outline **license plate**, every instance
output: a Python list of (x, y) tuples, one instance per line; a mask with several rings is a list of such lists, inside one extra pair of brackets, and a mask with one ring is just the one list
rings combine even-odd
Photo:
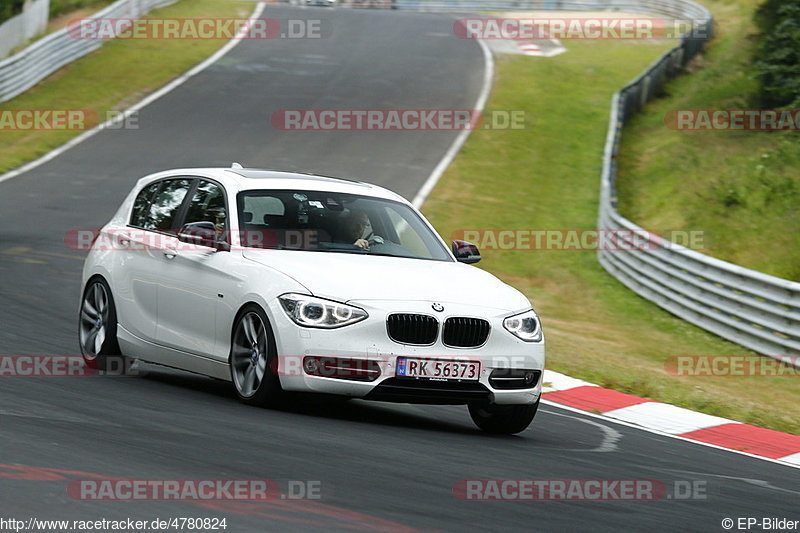
[(422, 359), (399, 357), (397, 360), (396, 376), (401, 377), (426, 378), (437, 380), (458, 380), (477, 381), (480, 376), (480, 362), (476, 361), (465, 361)]

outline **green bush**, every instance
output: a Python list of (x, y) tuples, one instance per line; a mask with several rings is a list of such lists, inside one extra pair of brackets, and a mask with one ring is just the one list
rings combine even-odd
[(755, 19), (761, 33), (760, 42), (756, 49), (756, 74), (760, 85), (758, 95), (759, 105), (770, 108), (793, 107), (800, 107), (800, 0), (767, 0), (756, 12)]
[(10, 18), (21, 12), (25, 0), (4, 0), (0, 6), (0, 23), (1, 23)]
[(50, 0), (50, 6), (49, 11), (50, 17), (54, 17), (78, 9), (96, 7), (100, 7), (111, 3), (110, 0)]

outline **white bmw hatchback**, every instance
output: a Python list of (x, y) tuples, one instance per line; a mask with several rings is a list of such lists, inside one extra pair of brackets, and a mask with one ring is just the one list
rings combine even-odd
[(381, 187), (343, 179), (283, 172), (244, 169), (236, 165), (230, 169), (187, 169), (162, 172), (141, 179), (106, 226), (96, 234), (84, 266), (79, 325), (80, 346), (87, 363), (103, 368), (109, 356), (121, 355), (231, 381), (239, 398), (246, 403), (265, 405), (276, 401), (284, 391), (307, 391), (382, 401), (466, 405), (476, 425), (489, 432), (517, 433), (529, 426), (538, 408), (545, 357), (544, 340), (539, 318), (523, 295), (490, 274), (467, 264), (481, 259), (476, 246), (455, 240), (450, 249), (409, 201)]

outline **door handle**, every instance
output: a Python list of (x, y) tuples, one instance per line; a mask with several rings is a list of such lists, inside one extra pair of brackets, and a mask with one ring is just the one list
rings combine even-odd
[(120, 245), (124, 247), (126, 247), (130, 244), (131, 240), (131, 236), (125, 233), (120, 233), (118, 239)]
[(171, 260), (175, 258), (177, 254), (177, 250), (170, 248), (168, 248), (163, 251), (164, 258)]

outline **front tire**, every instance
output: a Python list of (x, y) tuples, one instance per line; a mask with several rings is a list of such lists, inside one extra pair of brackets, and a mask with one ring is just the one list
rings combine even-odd
[(106, 370), (109, 357), (120, 355), (120, 349), (117, 339), (117, 318), (114, 301), (110, 288), (105, 280), (96, 276), (87, 283), (82, 299), (79, 322), (79, 343), (84, 361), (89, 368), (100, 370)]
[(531, 424), (537, 412), (539, 404), (539, 399), (533, 404), (517, 405), (475, 404), (469, 404), (469, 412), (473, 421), (480, 429), (489, 433), (500, 434), (514, 434), (522, 432)]
[(244, 308), (235, 322), (231, 341), (230, 364), (231, 376), (237, 396), (243, 402), (250, 405), (267, 406), (276, 404), (281, 397), (282, 391), (277, 372), (277, 351), (273, 333), (266, 315), (262, 309), (254, 304)]

